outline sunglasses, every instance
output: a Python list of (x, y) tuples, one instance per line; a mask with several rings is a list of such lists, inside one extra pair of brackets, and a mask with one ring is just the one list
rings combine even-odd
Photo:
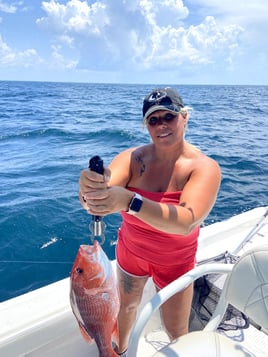
[(158, 116), (152, 116), (146, 120), (146, 123), (151, 126), (155, 126), (157, 124), (162, 124), (164, 122), (168, 123), (172, 122), (176, 117), (177, 119), (178, 114), (166, 113), (165, 115), (157, 117)]

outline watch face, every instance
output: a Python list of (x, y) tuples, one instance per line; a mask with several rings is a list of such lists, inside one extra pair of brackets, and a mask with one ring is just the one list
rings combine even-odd
[(130, 209), (136, 212), (139, 212), (140, 209), (142, 204), (142, 200), (138, 199), (140, 198), (135, 197), (134, 198), (131, 204)]
[(140, 211), (143, 201), (142, 202), (142, 197), (140, 195), (136, 194), (135, 194), (129, 207), (129, 211), (132, 211), (136, 213)]

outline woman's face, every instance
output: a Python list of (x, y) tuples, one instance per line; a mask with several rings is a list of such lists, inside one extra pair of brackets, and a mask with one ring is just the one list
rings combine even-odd
[(184, 136), (184, 129), (187, 122), (187, 115), (183, 115), (180, 113), (176, 114), (165, 110), (160, 110), (151, 114), (146, 120), (147, 128), (154, 144), (157, 145), (167, 145), (178, 144), (183, 140)]

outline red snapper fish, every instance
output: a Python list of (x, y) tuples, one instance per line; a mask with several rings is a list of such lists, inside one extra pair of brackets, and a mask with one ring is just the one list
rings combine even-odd
[(72, 268), (70, 280), (71, 284), (70, 291), (70, 301), (72, 310), (77, 320), (81, 333), (88, 343), (92, 343), (94, 338), (99, 350), (100, 357), (118, 357), (112, 347), (112, 342), (118, 344), (117, 318), (120, 304), (118, 290), (111, 263), (98, 242), (94, 240), (94, 245), (81, 245), (79, 249)]

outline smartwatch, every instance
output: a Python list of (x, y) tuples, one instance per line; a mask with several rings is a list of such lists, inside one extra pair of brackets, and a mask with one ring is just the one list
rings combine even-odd
[(130, 202), (128, 209), (126, 212), (127, 213), (133, 215), (137, 214), (140, 210), (142, 206), (143, 202), (142, 196), (140, 194), (134, 193), (134, 195), (131, 201)]

